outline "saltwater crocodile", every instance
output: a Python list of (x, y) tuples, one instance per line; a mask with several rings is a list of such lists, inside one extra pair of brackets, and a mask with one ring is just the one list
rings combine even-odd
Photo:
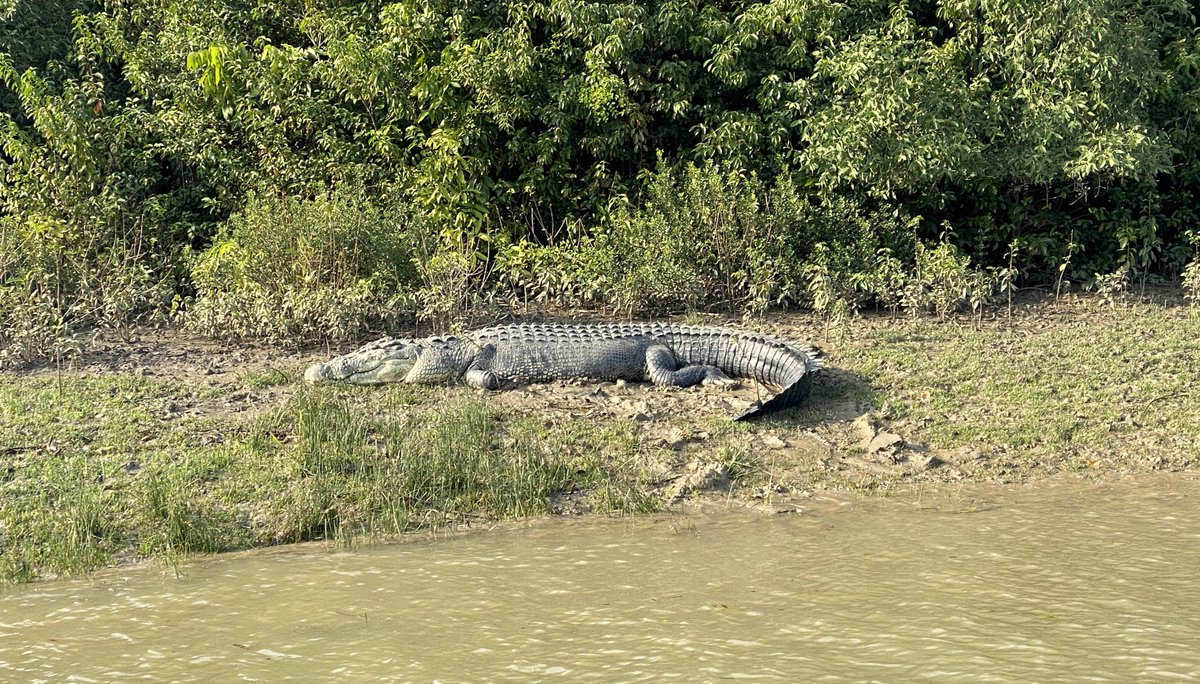
[(304, 375), (308, 382), (342, 381), (355, 384), (379, 384), (393, 382), (432, 384), (463, 382), (474, 388), (495, 390), (521, 384), (573, 378), (639, 381), (648, 379), (656, 385), (676, 387), (736, 383), (732, 378), (752, 378), (774, 389), (778, 394), (737, 417), (737, 421), (796, 406), (810, 394), (813, 373), (821, 366), (810, 349), (757, 333), (722, 328), (661, 323), (616, 323), (608, 324), (519, 324), (486, 328), (460, 336), (439, 336), (416, 339), (384, 338), (325, 363), (312, 364)]

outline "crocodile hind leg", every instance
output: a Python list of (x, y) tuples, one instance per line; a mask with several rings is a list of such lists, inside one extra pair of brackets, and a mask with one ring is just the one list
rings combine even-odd
[(689, 387), (695, 384), (725, 386), (737, 385), (737, 381), (731, 378), (716, 366), (699, 364), (680, 367), (674, 354), (667, 346), (655, 345), (648, 348), (646, 352), (646, 362), (649, 378), (656, 385), (672, 387)]

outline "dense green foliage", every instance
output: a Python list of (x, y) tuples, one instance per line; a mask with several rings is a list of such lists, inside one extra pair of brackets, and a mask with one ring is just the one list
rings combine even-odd
[[(53, 3), (7, 0), (0, 5), (0, 165), (0, 336), (42, 354), (79, 323), (120, 323), (164, 310), (174, 294), (261, 296), (204, 279), (248, 255), (228, 250), (230, 231), (281, 228), (249, 219), (262, 196), (290, 197), (320, 224), (323, 199), (346, 191), (366, 199), (365, 214), (399, 212), (397, 250), (417, 262), (388, 266), (380, 302), (415, 292), (404, 313), (443, 317), (496, 296), (644, 309), (719, 304), (758, 307), (785, 300), (848, 307), (865, 298), (901, 303), (923, 245), (993, 271), (992, 283), (1084, 281), (1115, 273), (1124, 280), (1179, 276), (1196, 255), (1200, 234), (1193, 198), (1200, 186), (1200, 56), (1193, 2), (1113, 0), (912, 1), (740, 0), (419, 2), (118, 0)], [(314, 333), (341, 334), (350, 328), (317, 324)]]
[(366, 327), (386, 327), (401, 312), (413, 309), (404, 288), (417, 277), (412, 262), (420, 255), (412, 241), (421, 232), (413, 227), (413, 218), (404, 203), (391, 204), (343, 191), (306, 200), (251, 192), (244, 209), (224, 224), (210, 247), (196, 260), (190, 271), (197, 295), (186, 322), (204, 334), (267, 338), (280, 344), (310, 342), (329, 336), (352, 339)]

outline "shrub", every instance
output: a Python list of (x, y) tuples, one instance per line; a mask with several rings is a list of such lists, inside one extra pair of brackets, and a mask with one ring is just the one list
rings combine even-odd
[[(879, 247), (879, 234), (871, 221), (863, 221), (857, 242), (817, 242), (804, 267), (809, 302), (815, 311), (827, 315), (830, 325), (838, 325), (870, 300), (884, 306), (894, 313), (902, 307), (911, 313), (930, 312), (944, 318), (954, 311), (967, 308), (979, 315), (982, 306), (990, 300), (995, 289), (995, 279), (992, 274), (972, 267), (970, 258), (945, 239), (929, 244), (913, 240), (910, 267), (896, 255), (892, 246)], [(892, 240), (892, 245), (899, 246), (904, 243)], [(915, 220), (907, 223), (915, 229)]]
[(431, 321), (443, 328), (451, 328), (482, 312), (488, 304), (487, 292), (484, 284), (487, 278), (485, 261), (474, 252), (450, 245), (443, 245), (434, 252), (425, 254), (415, 260), (419, 273), (422, 286), (416, 294), (417, 316), (423, 320)]
[(190, 271), (197, 295), (182, 317), (187, 327), (199, 333), (221, 337), (259, 336), (276, 342), (300, 343), (324, 339), (351, 339), (372, 328), (391, 328), (397, 320), (414, 314), (412, 289), (419, 276), (413, 264), (412, 233), (420, 223), (399, 201), (379, 203), (366, 200), (363, 194), (343, 189), (304, 200), (267, 192), (254, 194), (244, 209), (225, 224), (213, 245), (196, 259)]
[(676, 171), (661, 167), (647, 182), (644, 206), (617, 214), (611, 234), (612, 246), (621, 252), (623, 304), (629, 309), (679, 307), (698, 308), (706, 304), (728, 305), (760, 312), (770, 305), (794, 298), (799, 284), (798, 262), (789, 237), (804, 217), (805, 203), (786, 176), (772, 186), (734, 165), (708, 162), (701, 166), (688, 164)]
[(677, 170), (661, 166), (647, 178), (646, 193), (642, 204), (626, 203), (616, 208), (610, 226), (597, 229), (592, 235), (573, 234), (566, 243), (543, 248), (524, 241), (504, 246), (498, 253), (496, 284), (515, 291), (517, 300), (572, 306), (606, 306), (631, 314), (701, 308), (712, 305), (743, 307), (755, 312), (795, 297), (799, 274), (789, 235), (803, 204), (791, 183), (785, 180), (770, 188), (751, 173), (742, 172), (736, 166), (707, 163), (701, 167), (690, 163)]
[(525, 240), (498, 245), (494, 286), (497, 291), (508, 296), (511, 304), (528, 308), (532, 306), (579, 307), (602, 307), (615, 303), (617, 260), (617, 252), (609, 248), (610, 240), (604, 233), (599, 238), (583, 235), (577, 230), (568, 243), (546, 246), (541, 246)]
[(913, 272), (905, 288), (903, 296), (904, 305), (910, 312), (931, 311), (943, 319), (951, 312), (967, 306), (976, 312), (989, 300), (993, 289), (990, 276), (970, 266), (970, 259), (951, 243), (943, 239), (931, 247), (919, 242), (916, 247)]
[(912, 277), (900, 255), (910, 260), (915, 250), (918, 220), (887, 206), (871, 211), (845, 198), (834, 197), (806, 203), (804, 217), (793, 233), (794, 252), (806, 255), (802, 270), (805, 276), (805, 294), (809, 305), (817, 312), (826, 316), (828, 325), (838, 326), (864, 304), (873, 301), (895, 312), (903, 302), (903, 291)]
[(1119, 269), (1107, 274), (1095, 273), (1093, 281), (1089, 285), (1099, 296), (1102, 303), (1112, 307), (1124, 299), (1129, 287), (1130, 279), (1130, 273), (1128, 269)]
[(1190, 301), (1193, 306), (1200, 306), (1200, 258), (1191, 261), (1185, 268), (1182, 279), (1182, 283), (1185, 293), (1185, 297)]
[(71, 222), (39, 214), (23, 216), (9, 215), (0, 220), (0, 365), (31, 361), (38, 358), (71, 356), (81, 349), (80, 331), (86, 327), (117, 327), (148, 321), (169, 309), (176, 286), (170, 270), (171, 258), (152, 252), (157, 245), (142, 232), (141, 222), (130, 228), (106, 222)]

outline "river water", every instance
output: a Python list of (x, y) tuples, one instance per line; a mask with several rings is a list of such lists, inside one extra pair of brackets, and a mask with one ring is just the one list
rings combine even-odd
[(78, 580), (50, 581), (0, 592), (0, 681), (479, 681), (706, 681), (736, 679), (799, 681), (1200, 681), (1200, 479), (1177, 474), (1101, 485), (1074, 483), (1002, 490), (966, 489), (888, 498), (809, 502), (799, 515), (773, 516), (730, 511), (630, 519), (544, 520), (458, 536), (337, 551), (314, 545), (196, 559), (176, 574), (155, 564), (116, 569)]

